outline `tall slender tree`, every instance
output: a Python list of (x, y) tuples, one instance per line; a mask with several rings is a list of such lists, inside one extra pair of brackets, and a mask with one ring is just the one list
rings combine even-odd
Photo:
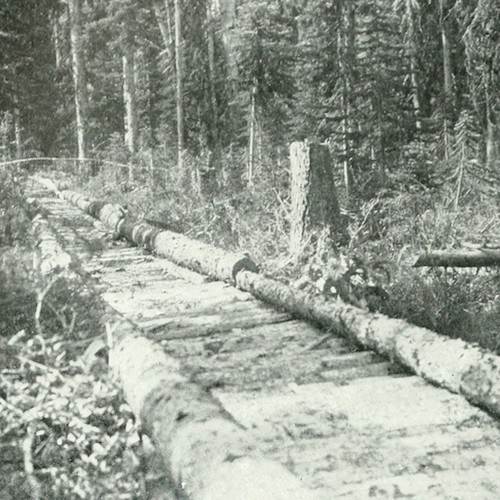
[(86, 156), (87, 146), (88, 106), (87, 85), (85, 66), (83, 42), (82, 11), (82, 0), (69, 0), (70, 27), (71, 39), (72, 66), (74, 86), (75, 112), (76, 114), (76, 129), (78, 148), (78, 157), (83, 160)]
[(470, 77), (471, 93), (485, 128), (486, 160), (489, 167), (494, 167), (500, 157), (500, 53), (499, 49), (500, 31), (499, 23), (500, 19), (500, 0), (479, 0), (476, 5), (470, 17), (464, 36), (466, 51), (467, 70)]
[(138, 139), (136, 80), (136, 64), (134, 40), (134, 34), (131, 29), (129, 24), (131, 21), (130, 16), (126, 15), (123, 22), (122, 41), (123, 82), (123, 96), (125, 111), (124, 124), (125, 122), (125, 144), (130, 155), (134, 155), (137, 151), (137, 137)]
[(177, 162), (180, 173), (183, 167), (184, 143), (184, 93), (183, 89), (184, 85), (183, 60), (182, 20), (182, 9), (180, 0), (174, 0), (175, 30), (175, 63), (176, 71), (176, 101), (177, 123)]
[(395, 0), (393, 6), (397, 14), (401, 16), (403, 22), (401, 23), (402, 33), (409, 61), (409, 75), (411, 83), (411, 99), (413, 108), (415, 127), (416, 131), (422, 130), (421, 113), (421, 94), (418, 58), (419, 46), (417, 33), (418, 33), (420, 7), (419, 0)]

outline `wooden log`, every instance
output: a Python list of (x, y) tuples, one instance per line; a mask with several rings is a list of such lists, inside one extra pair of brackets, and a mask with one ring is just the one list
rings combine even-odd
[(114, 321), (114, 331), (119, 332), (110, 354), (110, 365), (117, 375), (126, 398), (135, 415), (139, 417), (144, 430), (152, 439), (163, 458), (170, 478), (182, 498), (192, 499), (215, 500), (221, 498), (236, 498), (260, 500), (313, 499), (313, 494), (303, 486), (298, 478), (280, 464), (262, 457), (254, 438), (236, 422), (210, 393), (180, 375), (178, 362), (165, 354), (161, 347), (138, 335), (135, 327), (129, 320)]
[(125, 210), (120, 205), (98, 200), (91, 200), (82, 194), (67, 190), (60, 190), (49, 180), (36, 178), (37, 180), (56, 192), (63, 198), (77, 206), (83, 211), (102, 221), (118, 236), (122, 237), (135, 244), (144, 247), (160, 256), (165, 257), (180, 265), (222, 281), (233, 282), (236, 275), (240, 270), (245, 269), (258, 273), (258, 266), (245, 254), (229, 252), (205, 243), (193, 240), (179, 233), (166, 230), (160, 230), (156, 227), (145, 223), (138, 223), (127, 219)]
[(290, 252), (294, 256), (300, 253), (309, 236), (314, 229), (321, 230), (326, 227), (332, 233), (341, 233), (343, 228), (333, 175), (332, 165), (328, 146), (322, 144), (306, 142), (293, 142), (290, 147), (291, 177), (291, 219)]
[(412, 325), (403, 320), (389, 318), (381, 314), (373, 314), (340, 301), (329, 300), (324, 297), (306, 293), (295, 289), (271, 279), (243, 270), (236, 276), (236, 284), (240, 289), (251, 292), (255, 296), (284, 309), (297, 316), (308, 318), (326, 327), (331, 328), (368, 349), (372, 349), (392, 360), (396, 360), (424, 378), (453, 392), (462, 394), (471, 402), (487, 409), (496, 416), (500, 416), (500, 357), (492, 353), (458, 339), (448, 338), (426, 329)]
[(422, 267), (426, 266), (433, 267), (475, 267), (500, 266), (500, 248), (479, 248), (475, 249), (446, 250), (444, 251), (439, 250), (431, 251), (419, 256), (413, 267)]

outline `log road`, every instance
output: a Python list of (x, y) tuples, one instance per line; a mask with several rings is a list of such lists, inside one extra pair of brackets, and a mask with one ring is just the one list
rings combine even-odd
[[(469, 403), (465, 397), (433, 384), (370, 350), (364, 350), (342, 336), (284, 312), (227, 283), (206, 277), (122, 240), (113, 239), (104, 225), (33, 178), (27, 192), (44, 209), (45, 217), (65, 252), (77, 257), (85, 270), (96, 280), (101, 297), (118, 314), (161, 347), (167, 359), (177, 359), (181, 378), (206, 387), (223, 408), (256, 443), (270, 470), (277, 464), (274, 488), (280, 488), (281, 470), (291, 471), (290, 478), (283, 476), (297, 494), (285, 493), (268, 495), (256, 476), (246, 491), (238, 480), (231, 488), (210, 493), (187, 487), (184, 498), (259, 499), (289, 498), (348, 499), (382, 498), (459, 499), (500, 499), (500, 424), (497, 416)], [(180, 471), (184, 478), (194, 477), (193, 473)], [(100, 252), (89, 251), (97, 242)]]

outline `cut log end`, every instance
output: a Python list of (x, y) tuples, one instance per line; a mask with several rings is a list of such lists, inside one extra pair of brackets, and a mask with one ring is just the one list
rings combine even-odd
[(243, 270), (248, 271), (255, 273), (259, 273), (259, 269), (257, 265), (249, 256), (245, 256), (235, 262), (233, 266), (232, 273), (232, 277), (234, 281), (238, 273)]

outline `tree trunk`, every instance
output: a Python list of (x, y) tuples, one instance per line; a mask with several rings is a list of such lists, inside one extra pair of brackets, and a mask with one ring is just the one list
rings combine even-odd
[(491, 97), (488, 83), (485, 88), (486, 120), (487, 122), (486, 139), (486, 165), (491, 168), (495, 166), (496, 161), (498, 157), (498, 130), (495, 113), (491, 108)]
[(343, 229), (334, 181), (329, 150), (326, 145), (303, 142), (293, 142), (290, 147), (291, 177), (291, 221), (290, 254), (299, 256), (305, 244), (309, 239), (313, 230), (322, 230), (326, 227), (331, 234), (341, 234)]
[(164, 5), (166, 10), (166, 14), (163, 8), (161, 0), (154, 0), (153, 4), (155, 15), (157, 19), (160, 30), (167, 54), (168, 60), (171, 61), (173, 52), (174, 40), (173, 40), (169, 13), (168, 4), (167, 5), (168, 0), (166, 0)]
[(78, 158), (83, 160), (86, 156), (87, 112), (87, 100), (86, 81), (84, 55), (82, 40), (82, 0), (69, 0), (70, 24), (70, 30), (72, 61), (72, 67), (75, 97), (76, 126), (78, 147)]
[(443, 65), (444, 87), (443, 86), (445, 104), (443, 129), (444, 137), (445, 157), (448, 161), (450, 154), (450, 140), (449, 136), (450, 122), (450, 115), (454, 99), (453, 86), (453, 80), (450, 49), (449, 44), (445, 9), (446, 7), (446, 0), (440, 0), (439, 4), (440, 10), (440, 21), (441, 31), (442, 49)]
[(17, 104), (17, 98), (15, 99), (16, 105), (14, 111), (14, 130), (15, 134), (16, 154), (16, 159), (21, 159), (23, 155), (22, 146), (22, 132), (20, 112), (19, 108)]
[(257, 85), (253, 84), (251, 91), (250, 113), (249, 134), (248, 158), (247, 171), (247, 184), (250, 188), (253, 184), (253, 180), (255, 164), (255, 150), (256, 128), (256, 103)]
[(238, 66), (236, 62), (233, 45), (234, 44), (233, 39), (234, 37), (233, 32), (234, 26), (237, 16), (236, 0), (222, 0), (217, 3), (217, 9), (221, 19), (221, 30), (223, 46), (224, 46), (228, 70), (230, 80), (235, 84), (238, 79)]
[(352, 95), (353, 79), (352, 68), (355, 64), (356, 55), (355, 48), (356, 25), (355, 6), (351, 4), (345, 6), (342, 28), (338, 30), (338, 57), (342, 81), (341, 103), (342, 123), (341, 121), (342, 135), (343, 174), (344, 182), (346, 203), (348, 204), (351, 192), (352, 180), (351, 162), (352, 156), (352, 151), (350, 142), (352, 134), (352, 113), (354, 96)]
[(493, 167), (497, 161), (498, 155), (498, 129), (495, 123), (488, 118), (487, 127), (486, 152), (487, 166)]
[(183, 97), (183, 65), (182, 42), (182, 16), (180, 0), (174, 0), (175, 18), (175, 50), (176, 72), (176, 100), (177, 122), (177, 163), (179, 172), (182, 172), (183, 166), (184, 140), (184, 120)]
[(61, 45), (60, 32), (59, 19), (57, 15), (58, 14), (54, 14), (53, 19), (53, 41), (54, 45), (55, 61), (56, 67), (58, 70), (61, 66), (62, 56)]
[(458, 211), (459, 204), (464, 182), (466, 162), (465, 144), (462, 140), (462, 145), (460, 159), (460, 163), (458, 169), (458, 173), (457, 186), (454, 203), (454, 209)]
[(218, 108), (216, 92), (216, 74), (215, 45), (211, 5), (207, 5), (206, 35), (207, 39), (209, 90), (210, 110), (211, 114), (210, 121), (210, 130), (208, 136), (208, 145), (209, 149), (207, 163), (200, 173), (201, 181), (201, 190), (204, 195), (211, 195), (217, 190), (217, 178), (220, 172), (221, 150), (219, 131), (218, 126), (219, 122), (218, 115)]
[(137, 150), (137, 139), (138, 135), (137, 128), (137, 111), (135, 63), (135, 57), (133, 37), (125, 26), (122, 43), (123, 57), (122, 55), (123, 67), (123, 96), (125, 111), (124, 121), (125, 127), (125, 142), (127, 150), (130, 155), (134, 155)]
[(408, 2), (408, 11), (407, 13), (409, 21), (408, 49), (410, 62), (410, 78), (412, 90), (412, 100), (415, 123), (415, 127), (418, 133), (421, 129), (421, 116), (420, 93), (420, 88), (418, 75), (417, 54), (417, 47), (415, 23), (415, 19), (412, 4)]
[(441, 12), (441, 29), (442, 49), (443, 65), (444, 87), (444, 91), (446, 99), (453, 99), (453, 82), (450, 50), (448, 38), (447, 27), (446, 19), (444, 11), (446, 0), (440, 0)]

